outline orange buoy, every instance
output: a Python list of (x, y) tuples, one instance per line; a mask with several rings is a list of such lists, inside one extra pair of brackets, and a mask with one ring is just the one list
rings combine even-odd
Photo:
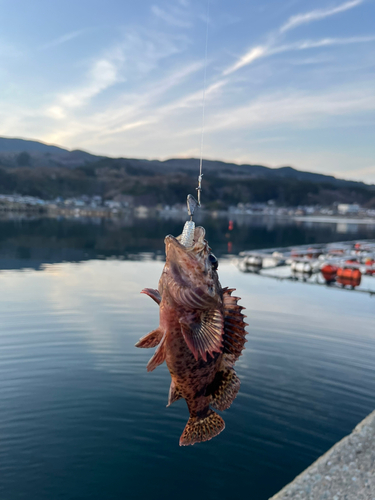
[(375, 275), (375, 260), (373, 259), (367, 259), (365, 263), (365, 267), (366, 271), (365, 274), (368, 275)]
[(338, 267), (333, 265), (328, 264), (324, 266), (320, 270), (326, 282), (329, 283), (333, 282), (336, 278)]
[(344, 268), (339, 268), (337, 271), (337, 282), (343, 285), (344, 286), (350, 286), (354, 288), (354, 287), (359, 286), (361, 282), (361, 278), (362, 274), (360, 270), (356, 268), (348, 268), (342, 267)]

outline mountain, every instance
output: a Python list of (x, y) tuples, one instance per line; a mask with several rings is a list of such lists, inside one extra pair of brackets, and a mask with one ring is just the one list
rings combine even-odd
[[(104, 158), (81, 150), (70, 151), (58, 146), (46, 144), (39, 141), (0, 137), (0, 161), (5, 158), (12, 159), (15, 167), (17, 155), (26, 151), (35, 161), (31, 161), (29, 166), (60, 166), (77, 167), (87, 163), (96, 162)], [(333, 176), (310, 172), (300, 171), (289, 166), (274, 168), (251, 164), (237, 164), (220, 161), (204, 160), (204, 166), (205, 174), (212, 173), (225, 177), (231, 176), (235, 178), (271, 178), (294, 179), (302, 181), (319, 182), (342, 185), (367, 186), (362, 182), (350, 181), (338, 179)], [(199, 163), (198, 159), (191, 158), (185, 159), (169, 159), (165, 161), (121, 158), (115, 159), (106, 158), (110, 161), (124, 162), (141, 171), (152, 171), (161, 175), (167, 174), (171, 171), (197, 175)]]
[(52, 145), (48, 145), (38, 141), (20, 139), (18, 138), (8, 138), (0, 137), (0, 153), (15, 153), (15, 154), (23, 152), (36, 153), (65, 154), (69, 152), (68, 150)]
[(10, 167), (20, 165), (20, 161), (19, 155), (23, 154), (24, 162), (24, 166), (54, 166), (58, 165), (73, 168), (84, 164), (91, 161), (96, 161), (102, 157), (79, 150), (70, 151), (61, 147), (47, 144), (37, 141), (14, 138), (6, 138), (0, 137), (0, 164)]
[[(48, 199), (58, 196), (67, 197), (85, 195), (100, 195), (107, 200), (124, 196), (131, 197), (135, 204), (145, 204), (149, 205), (183, 203), (188, 193), (195, 193), (199, 168), (199, 159), (170, 159), (165, 161), (124, 158), (111, 158), (93, 155), (84, 151), (77, 150), (73, 151), (39, 142), (20, 139), (0, 138), (0, 194), (13, 193), (26, 194)], [(203, 183), (204, 203), (212, 208), (224, 208), (237, 203), (262, 202), (273, 200), (276, 204), (285, 206), (307, 204), (357, 203), (367, 206), (375, 206), (375, 185), (368, 185), (362, 182), (349, 181), (317, 173), (301, 171), (288, 166), (277, 168), (271, 168), (260, 165), (241, 165), (219, 161), (204, 160), (203, 167), (204, 174)]]
[[(350, 181), (335, 178), (334, 176), (304, 171), (300, 171), (289, 166), (276, 168), (272, 168), (260, 165), (248, 164), (236, 164), (219, 161), (204, 160), (204, 172), (215, 173), (220, 176), (232, 176), (235, 178), (244, 178), (293, 179), (303, 181), (317, 182), (321, 183), (327, 182), (331, 184), (344, 185), (357, 185), (366, 186), (364, 182)], [(167, 168), (176, 171), (182, 171), (196, 174), (198, 171), (199, 160), (191, 158), (189, 159), (170, 159), (163, 162), (157, 161), (152, 161), (145, 165), (151, 166), (159, 171)]]

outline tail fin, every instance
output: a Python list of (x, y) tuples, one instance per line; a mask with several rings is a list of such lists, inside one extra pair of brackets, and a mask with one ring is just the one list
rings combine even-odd
[(179, 442), (180, 446), (194, 445), (195, 443), (207, 441), (216, 436), (224, 430), (225, 424), (222, 418), (216, 413), (209, 408), (207, 415), (203, 418), (197, 417), (190, 417), (182, 434)]

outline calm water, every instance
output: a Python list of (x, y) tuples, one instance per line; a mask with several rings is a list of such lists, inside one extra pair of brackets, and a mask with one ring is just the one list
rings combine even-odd
[[(0, 499), (38, 500), (173, 498), (243, 499), (266, 500), (351, 429), (375, 407), (375, 302), (369, 296), (295, 283), (274, 281), (254, 275), (242, 274), (224, 258), (219, 268), (222, 285), (236, 288), (247, 311), (249, 326), (247, 349), (236, 366), (242, 382), (240, 393), (231, 408), (222, 414), (227, 427), (220, 436), (205, 444), (180, 448), (177, 442), (189, 415), (185, 402), (179, 401), (166, 408), (170, 377), (165, 365), (148, 374), (145, 367), (153, 351), (134, 348), (135, 341), (158, 325), (158, 309), (155, 303), (138, 292), (144, 287), (156, 287), (163, 265), (159, 260), (134, 260), (138, 251), (162, 252), (162, 240), (166, 233), (178, 233), (182, 223), (174, 221), (137, 221), (134, 227), (131, 223), (36, 220), (24, 221), (0, 221), (0, 257), (3, 270), (0, 274), (0, 440)], [(351, 235), (337, 232), (337, 226), (269, 225), (258, 220), (253, 224), (236, 223), (231, 239), (236, 250), (286, 244), (375, 237), (371, 228), (361, 227)], [(204, 221), (212, 247), (218, 254), (227, 252), (226, 220)], [(101, 256), (124, 256), (126, 260), (97, 258)]]

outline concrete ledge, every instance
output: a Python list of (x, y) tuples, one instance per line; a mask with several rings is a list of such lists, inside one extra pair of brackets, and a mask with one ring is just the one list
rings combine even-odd
[(375, 410), (356, 427), (352, 433), (341, 440), (284, 488), (269, 500), (375, 500)]

